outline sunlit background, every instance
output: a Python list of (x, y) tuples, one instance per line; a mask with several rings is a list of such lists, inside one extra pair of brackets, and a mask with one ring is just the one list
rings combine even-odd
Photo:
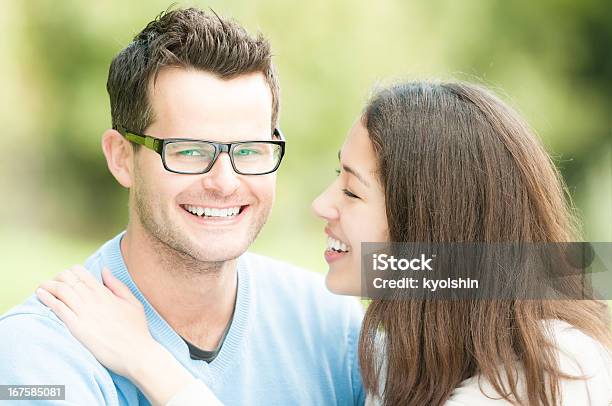
[[(612, 28), (609, 2), (602, 0), (545, 0), (533, 1), (461, 0), (396, 1), (312, 0), (307, 2), (277, 1), (236, 1), (178, 2), (178, 6), (212, 7), (217, 13), (237, 19), (251, 31), (262, 31), (272, 42), (282, 87), (281, 126), (288, 140), (288, 153), (279, 174), (277, 202), (272, 217), (252, 250), (325, 272), (323, 224), (310, 213), (310, 201), (333, 179), (339, 146), (374, 85), (404, 79), (431, 78), (473, 80), (489, 85), (523, 114), (540, 136), (563, 174), (583, 223), (584, 240), (612, 242)], [(3, 0), (0, 15), (0, 122), (2, 133), (0, 172), (0, 313), (25, 299), (41, 281), (76, 263), (82, 263), (98, 246), (124, 229), (127, 218), (127, 194), (108, 173), (100, 147), (101, 133), (110, 126), (110, 110), (105, 87), (109, 61), (155, 16), (170, 5), (168, 1), (99, 1)]]

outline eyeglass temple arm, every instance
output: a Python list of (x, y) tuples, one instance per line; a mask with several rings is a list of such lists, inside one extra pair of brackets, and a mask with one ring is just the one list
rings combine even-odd
[(143, 145), (143, 146), (159, 153), (161, 153), (162, 145), (162, 141), (153, 137), (141, 135), (125, 131), (125, 135), (126, 139), (137, 144)]

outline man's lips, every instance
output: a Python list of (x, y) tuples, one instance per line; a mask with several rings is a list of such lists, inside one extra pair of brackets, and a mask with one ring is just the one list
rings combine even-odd
[(183, 209), (183, 212), (191, 218), (197, 221), (206, 223), (211, 222), (223, 222), (223, 223), (239, 221), (249, 209), (250, 205), (226, 205), (222, 206), (183, 204), (178, 205)]

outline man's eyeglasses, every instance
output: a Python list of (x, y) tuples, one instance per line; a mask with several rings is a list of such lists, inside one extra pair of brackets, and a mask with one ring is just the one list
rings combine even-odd
[(255, 141), (244, 141), (228, 143), (222, 143), (192, 139), (178, 138), (160, 139), (150, 136), (136, 133), (124, 128), (121, 132), (129, 141), (146, 147), (158, 153), (161, 157), (164, 168), (170, 172), (184, 174), (202, 174), (208, 172), (212, 167), (221, 153), (228, 153), (233, 168), (236, 173), (244, 175), (262, 175), (272, 173), (278, 169), (285, 152), (285, 141), (280, 131), (276, 128), (272, 134), (277, 140)]

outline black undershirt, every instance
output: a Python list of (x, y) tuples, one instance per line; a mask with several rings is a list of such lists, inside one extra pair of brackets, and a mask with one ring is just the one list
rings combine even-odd
[[(185, 338), (181, 337), (188, 347), (191, 360), (200, 360), (209, 363), (213, 361), (216, 358), (220, 351), (230, 328), (232, 320), (231, 319), (224, 332), (219, 344), (216, 349), (210, 351), (201, 349), (188, 341)], [(233, 314), (232, 317), (233, 320)]]
[(216, 349), (212, 350), (204, 350), (196, 346), (187, 340), (185, 338), (181, 337), (188, 347), (191, 359), (204, 361), (210, 363), (216, 358), (220, 351), (224, 342), (229, 331), (234, 317), (237, 300), (237, 296), (234, 300), (234, 306), (231, 317), (218, 345)]

